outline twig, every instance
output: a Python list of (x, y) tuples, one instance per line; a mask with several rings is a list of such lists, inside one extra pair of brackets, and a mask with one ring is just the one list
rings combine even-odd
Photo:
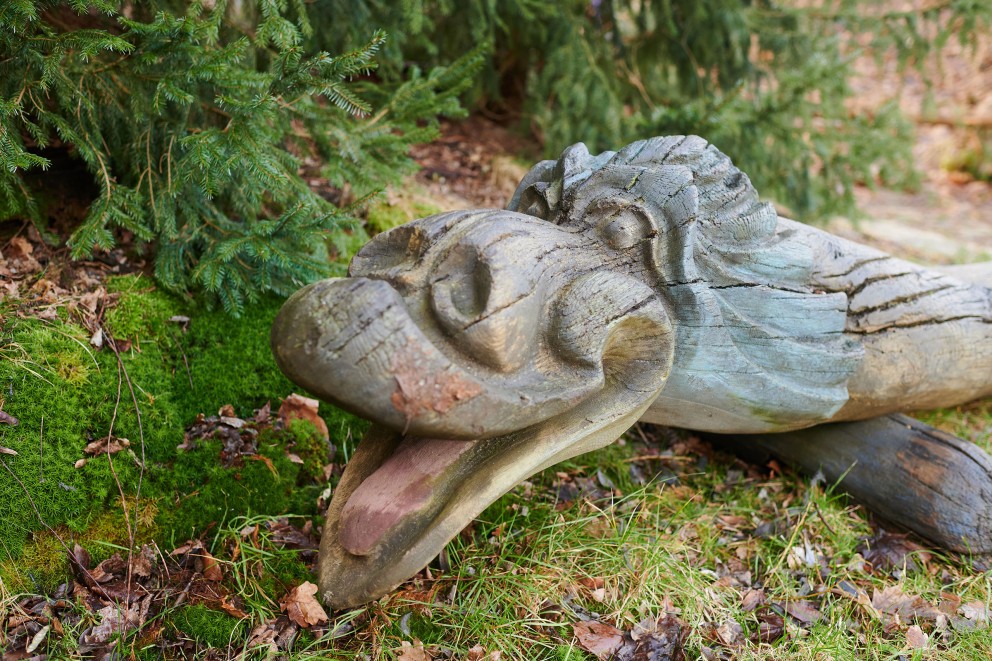
[(186, 584), (176, 601), (172, 607), (174, 609), (179, 607), (185, 600), (187, 596), (193, 582), (195, 578), (195, 573), (189, 580)]
[(813, 502), (812, 503), (815, 511), (818, 517), (827, 529), (832, 535), (836, 536), (836, 532), (834, 530), (827, 521), (821, 511), (817, 503)]
[[(141, 412), (132, 382), (116, 345), (116, 341), (104, 331), (104, 336), (108, 338), (108, 344), (115, 355), (118, 365), (119, 382), (118, 387), (118, 403), (120, 394), (120, 378), (122, 374), (127, 384), (135, 411), (138, 428), (141, 453), (141, 460), (139, 470), (138, 482), (135, 495), (135, 501), (134, 518), (136, 527), (138, 521), (141, 491), (146, 463), (146, 451)], [(129, 529), (129, 538), (128, 589), (130, 591), (131, 579), (131, 559), (134, 549), (134, 538), (136, 529)], [(126, 512), (126, 502), (124, 502), (125, 516), (128, 520)]]
[(40, 423), (39, 442), (39, 455), (40, 459), (39, 464), (39, 484), (44, 483), (43, 460), (43, 449), (44, 415), (42, 415)]
[[(123, 380), (119, 355), (117, 355), (118, 365), (118, 380), (117, 391), (113, 413), (108, 432), (108, 450), (106, 454), (111, 472), (120, 495), (122, 508), (128, 533), (128, 565), (125, 586), (126, 602), (130, 603), (132, 580), (132, 564), (136, 530), (131, 521), (123, 488), (113, 462), (112, 454), (109, 450), (109, 445), (112, 441), (113, 431), (117, 416), (121, 397)], [(116, 351), (113, 339), (104, 331), (108, 344)], [(137, 519), (137, 508), (134, 515)]]

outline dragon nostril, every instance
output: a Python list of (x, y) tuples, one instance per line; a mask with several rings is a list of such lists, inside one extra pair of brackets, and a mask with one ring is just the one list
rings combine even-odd
[(443, 325), (453, 332), (459, 332), (477, 320), (485, 313), (492, 291), (492, 273), (488, 265), (471, 246), (459, 246), (447, 258), (439, 271), (439, 276), (433, 285), (433, 302), (435, 311)]
[(450, 286), (452, 305), (468, 320), (474, 320), (485, 312), (491, 292), (492, 282), (490, 270), (485, 264), (479, 263), (470, 273), (459, 276), (453, 276)]

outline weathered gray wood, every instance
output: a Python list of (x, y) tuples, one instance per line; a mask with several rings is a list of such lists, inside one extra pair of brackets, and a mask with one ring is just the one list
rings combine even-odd
[(556, 161), (541, 162), (525, 177), (507, 210), (459, 211), (425, 218), (381, 234), (355, 255), (348, 278), (318, 282), (290, 297), (272, 328), (273, 352), (284, 371), (305, 389), (390, 429), (401, 441), (362, 442), (330, 509), (321, 562), (321, 590), (330, 605), (351, 605), (372, 598), (417, 570), (484, 507), (538, 469), (609, 442), (636, 419), (722, 434), (780, 432), (911, 409), (951, 405), (992, 394), (992, 294), (982, 266), (945, 275), (778, 216), (727, 157), (696, 136), (638, 141), (617, 152), (591, 155), (582, 144), (571, 147)]
[(992, 261), (970, 264), (935, 267), (935, 270), (963, 281), (982, 286), (992, 288)]

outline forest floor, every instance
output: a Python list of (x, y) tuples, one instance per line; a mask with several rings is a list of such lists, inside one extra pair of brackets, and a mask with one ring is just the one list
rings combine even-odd
[[(940, 552), (918, 539), (886, 529), (835, 487), (772, 462), (756, 466), (715, 450), (691, 434), (640, 424), (616, 443), (538, 474), (489, 507), (432, 565), (382, 600), (361, 608), (326, 614), (312, 597), (312, 574), (323, 506), (366, 424), (341, 412), (297, 398), (269, 355), (267, 333), (280, 301), (268, 299), (237, 321), (158, 291), (123, 250), (75, 263), (23, 226), (0, 241), (0, 539), (0, 651), (3, 661), (80, 658), (187, 659), (556, 659), (992, 659), (992, 569), (987, 558)], [(861, 218), (831, 220), (830, 229), (921, 262), (953, 262), (992, 258), (992, 190), (982, 168), (992, 161), (976, 126), (992, 123), (992, 63), (965, 81), (950, 75), (940, 103), (953, 117), (920, 118), (917, 157), (924, 178), (919, 192), (860, 189)], [(535, 156), (532, 143), (487, 120), (446, 123), (442, 139), (414, 153), (424, 169), (405, 186), (386, 193), (370, 212), (369, 229), (380, 230), (440, 210), (503, 205)], [(992, 401), (920, 415), (926, 421), (992, 450)]]

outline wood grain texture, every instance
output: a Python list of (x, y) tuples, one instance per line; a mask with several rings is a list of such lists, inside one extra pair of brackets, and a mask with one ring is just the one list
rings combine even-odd
[(779, 458), (811, 475), (821, 470), (828, 485), (836, 484), (882, 518), (912, 531), (942, 547), (956, 551), (981, 554), (992, 553), (992, 458), (976, 445), (903, 415), (889, 415), (865, 421), (829, 424), (804, 430), (775, 434), (725, 436), (711, 435), (706, 437), (723, 447), (760, 461), (763, 454)]

